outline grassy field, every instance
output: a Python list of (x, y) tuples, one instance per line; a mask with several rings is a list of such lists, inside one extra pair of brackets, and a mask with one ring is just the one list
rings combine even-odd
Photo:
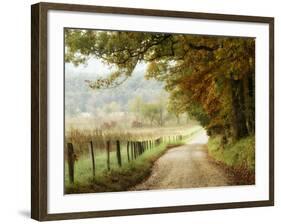
[(191, 136), (198, 132), (201, 128), (198, 126), (190, 127), (185, 133), (190, 137), (180, 141), (176, 141), (164, 142), (156, 147), (147, 150), (141, 155), (137, 159), (128, 161), (127, 153), (125, 144), (121, 144), (121, 148), (122, 168), (117, 165), (116, 151), (114, 150), (110, 152), (110, 171), (107, 170), (106, 161), (106, 155), (105, 151), (99, 151), (95, 152), (96, 174), (93, 179), (91, 158), (88, 153), (81, 154), (75, 163), (74, 184), (71, 184), (69, 180), (68, 169), (68, 165), (65, 161), (65, 193), (76, 193), (99, 192), (103, 192), (124, 191), (142, 181), (149, 176), (154, 162), (169, 148), (184, 144), (188, 141)]

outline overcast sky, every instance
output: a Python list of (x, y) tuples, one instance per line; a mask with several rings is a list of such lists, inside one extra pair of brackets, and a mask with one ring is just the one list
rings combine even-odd
[[(90, 73), (96, 74), (100, 76), (104, 74), (108, 74), (114, 69), (112, 69), (107, 65), (101, 62), (102, 61), (94, 58), (92, 58), (86, 64), (78, 65), (80, 66), (75, 66), (71, 63), (66, 63), (65, 68), (66, 74), (64, 75), (68, 75), (85, 73), (89, 74)], [(143, 64), (138, 64), (135, 69), (135, 71), (144, 71), (146, 67), (146, 65), (142, 63)]]

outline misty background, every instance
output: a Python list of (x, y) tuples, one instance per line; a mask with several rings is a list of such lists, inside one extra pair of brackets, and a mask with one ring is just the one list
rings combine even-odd
[(106, 77), (115, 69), (96, 59), (90, 59), (87, 64), (76, 66), (70, 63), (65, 63), (65, 106), (66, 128), (104, 128), (108, 127), (112, 128), (116, 126), (125, 128), (142, 126), (163, 126), (169, 123), (179, 123), (179, 119), (167, 111), (168, 93), (165, 91), (163, 83), (152, 79), (148, 80), (145, 77), (146, 64), (140, 64), (137, 65), (132, 75), (121, 85), (111, 89), (105, 89), (95, 90), (89, 87), (85, 80), (95, 80), (100, 77)]

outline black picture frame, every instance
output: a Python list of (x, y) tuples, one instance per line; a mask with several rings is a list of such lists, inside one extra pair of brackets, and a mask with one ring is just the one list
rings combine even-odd
[[(39, 221), (99, 217), (164, 213), (222, 209), (233, 208), (268, 206), (274, 206), (274, 18), (268, 17), (247, 16), (201, 13), (177, 11), (170, 11), (132, 8), (105, 7), (101, 6), (48, 3), (39, 3), (31, 6), (31, 29), (32, 27), (31, 37), (32, 41), (31, 46), (31, 57), (32, 61), (31, 66), (31, 128), (32, 141), (31, 148), (32, 161), (31, 166), (31, 187), (31, 217)], [(108, 13), (115, 14), (123, 14), (145, 16), (154, 16), (172, 18), (189, 18), (209, 20), (216, 20), (261, 23), (269, 25), (269, 98), (270, 105), (269, 110), (270, 117), (269, 122), (269, 184), (269, 199), (262, 201), (252, 201), (196, 205), (176, 206), (131, 209), (119, 210), (95, 211), (53, 214), (48, 214), (47, 205), (47, 156), (48, 152), (47, 147), (47, 123), (48, 125), (47, 112), (48, 107), (47, 98), (47, 47), (47, 27), (48, 23), (47, 18), (47, 14), (49, 10), (60, 10), (67, 11)]]

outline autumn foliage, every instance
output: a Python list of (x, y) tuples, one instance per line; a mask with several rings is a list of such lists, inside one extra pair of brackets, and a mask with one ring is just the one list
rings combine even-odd
[(255, 38), (209, 36), (178, 34), (134, 32), (100, 31), (67, 29), (65, 33), (66, 53), (66, 61), (77, 65), (86, 62), (90, 57), (95, 57), (112, 66), (115, 70), (105, 78), (88, 81), (89, 86), (94, 89), (111, 88), (121, 84), (129, 78), (138, 63), (147, 63), (146, 78), (164, 81), (166, 90), (170, 93), (169, 102), (169, 109), (178, 114), (186, 113), (198, 120), (207, 131), (210, 136), (221, 135), (224, 143), (235, 141), (255, 133)]

